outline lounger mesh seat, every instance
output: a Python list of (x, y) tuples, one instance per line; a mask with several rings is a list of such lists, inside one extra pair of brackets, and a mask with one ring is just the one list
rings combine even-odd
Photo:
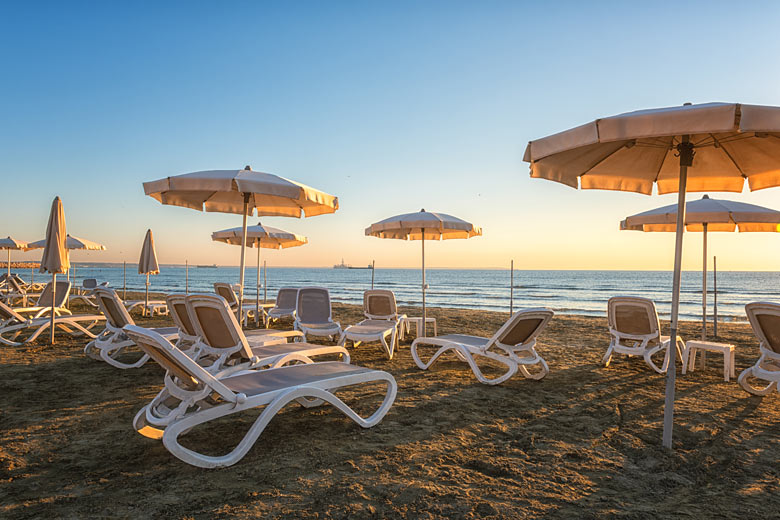
[[(166, 369), (166, 389), (181, 399), (181, 405), (172, 410), (165, 402), (152, 402), (141, 410), (144, 420), (133, 422), (140, 434), (153, 438), (161, 438), (165, 447), (176, 457), (189, 464), (205, 468), (230, 466), (242, 459), (253, 446), (269, 422), (284, 406), (293, 401), (319, 404), (328, 402), (363, 427), (367, 428), (375, 425), (385, 416), (395, 399), (397, 388), (394, 378), (386, 372), (368, 369), (343, 363), (331, 362), (289, 366), (223, 377), (212, 375), (159, 334), (134, 326), (126, 326), (126, 332), (147, 354)], [(179, 444), (179, 437), (200, 424), (255, 408), (264, 408), (237, 446), (223, 456), (208, 456)], [(361, 417), (332, 392), (343, 387), (376, 382), (383, 382), (387, 388), (383, 401), (375, 412), (367, 417)]]
[[(638, 297), (627, 297), (619, 296), (610, 298), (608, 302), (608, 322), (611, 341), (603, 360), (605, 366), (609, 366), (614, 353), (632, 356), (642, 356), (647, 364), (658, 373), (666, 373), (670, 360), (670, 338), (660, 334), (660, 324), (655, 305), (652, 300)], [(685, 347), (685, 343), (679, 335), (674, 342), (678, 357), (682, 360)], [(661, 351), (665, 352), (664, 359), (660, 367), (653, 361), (652, 356)]]
[[(96, 287), (93, 291), (97, 304), (106, 318), (106, 328), (100, 335), (85, 346), (84, 353), (94, 359), (102, 360), (114, 367), (122, 369), (128, 369), (140, 367), (148, 360), (148, 356), (142, 352), (137, 352), (138, 356), (131, 362), (120, 361), (119, 357), (135, 347), (135, 343), (126, 335), (123, 329), (126, 325), (135, 325), (134, 320), (115, 291), (105, 287)], [(179, 332), (178, 327), (164, 327), (151, 329), (170, 340), (177, 340)]]
[[(764, 396), (774, 390), (780, 391), (778, 387), (780, 380), (780, 304), (765, 302), (755, 302), (746, 305), (746, 313), (754, 333), (759, 341), (760, 356), (754, 365), (746, 369), (739, 375), (738, 382), (742, 388), (753, 395)], [(754, 386), (752, 379), (763, 381), (764, 386)]]
[(305, 287), (298, 290), (296, 304), (296, 312), (295, 327), (303, 333), (305, 338), (312, 336), (332, 339), (341, 335), (342, 331), (340, 324), (332, 320), (332, 311), (329, 291), (321, 287)]
[[(518, 311), (490, 338), (458, 334), (452, 334), (433, 337), (416, 338), (411, 347), (412, 357), (419, 368), (426, 370), (444, 353), (451, 351), (460, 359), (468, 363), (478, 380), (483, 383), (493, 385), (504, 382), (519, 371), (524, 377), (537, 380), (545, 377), (549, 371), (548, 363), (535, 351), (536, 339), (544, 329), (554, 314), (550, 309), (538, 308)], [(506, 372), (497, 377), (491, 378), (486, 376), (478, 364), (479, 358), (492, 360), (506, 367)], [(418, 352), (420, 345), (440, 346), (427, 362), (423, 361)], [(528, 367), (536, 366), (538, 370), (531, 372)]]

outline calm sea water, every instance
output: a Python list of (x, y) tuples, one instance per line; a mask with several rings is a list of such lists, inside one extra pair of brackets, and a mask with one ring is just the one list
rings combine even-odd
[[(631, 295), (647, 297), (655, 301), (662, 317), (669, 317), (673, 273), (658, 271), (514, 271), (514, 309), (543, 305), (560, 313), (605, 316), (607, 300), (614, 295)], [(510, 274), (508, 270), (458, 270), (432, 269), (427, 271), (427, 304), (433, 306), (508, 311), (510, 300)], [(371, 287), (371, 270), (357, 270), (322, 268), (269, 268), (267, 274), (268, 298), (273, 299), (279, 287), (290, 286), (319, 285), (329, 289), (334, 300), (349, 303), (362, 303), (362, 291)], [(780, 272), (743, 272), (718, 272), (718, 314), (722, 319), (745, 320), (744, 305), (752, 301), (780, 301)], [(421, 274), (419, 269), (376, 269), (374, 287), (393, 290), (399, 303), (403, 305), (421, 305)], [(189, 292), (210, 292), (214, 281), (238, 282), (238, 267), (199, 268), (189, 267)], [(699, 319), (701, 311), (701, 273), (696, 271), (683, 272), (681, 302), (681, 316), (685, 319)], [(78, 263), (76, 277), (78, 285), (85, 276), (109, 282), (112, 287), (121, 289), (123, 285), (123, 269), (121, 264), (96, 264)], [(163, 292), (185, 292), (185, 266), (162, 266), (160, 275), (151, 277), (151, 290)], [(127, 289), (143, 290), (145, 277), (137, 274), (137, 265), (127, 264)], [(255, 295), (256, 268), (246, 268), (246, 294), (249, 299)], [(30, 269), (17, 271), (26, 281), (30, 278)], [(708, 312), (712, 313), (712, 294), (709, 295)], [(710, 272), (708, 285), (712, 290), (712, 276)], [(36, 272), (36, 279), (44, 277)]]

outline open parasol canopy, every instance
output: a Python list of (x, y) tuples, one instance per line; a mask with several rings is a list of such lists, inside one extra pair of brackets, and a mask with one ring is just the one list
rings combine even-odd
[(423, 310), (422, 335), (425, 336), (427, 314), (426, 309), (426, 292), (427, 286), (425, 280), (425, 240), (465, 239), (482, 235), (482, 229), (461, 219), (447, 214), (427, 212), (423, 209), (418, 212), (397, 215), (375, 223), (365, 229), (365, 235), (381, 238), (409, 240), (421, 240), (422, 258), (422, 306)]
[(0, 249), (4, 249), (7, 250), (7, 274), (10, 278), (11, 271), (10, 273), (11, 268), (10, 253), (11, 250), (26, 250), (29, 245), (25, 242), (9, 237), (0, 239)]
[[(706, 194), (700, 199), (687, 202), (685, 212), (685, 231), (703, 232), (702, 289), (702, 339), (706, 339), (707, 315), (707, 232), (721, 232), (777, 232), (780, 227), (780, 211), (741, 202), (711, 198)], [(628, 217), (620, 222), (620, 230), (626, 230), (653, 232), (676, 232), (677, 204), (660, 207)]]
[[(275, 249), (283, 249), (305, 245), (308, 241), (306, 237), (289, 232), (276, 228), (265, 226), (258, 222), (257, 226), (248, 226), (246, 229), (246, 246), (257, 248), (257, 270), (256, 301), (255, 316), (260, 317), (259, 304), (260, 272), (260, 252), (261, 248)], [(232, 228), (212, 233), (212, 240), (234, 245), (242, 245), (243, 228)]]
[[(246, 244), (247, 217), (253, 214), (271, 216), (309, 217), (323, 214), (334, 213), (338, 208), (338, 201), (336, 197), (302, 184), (268, 173), (254, 171), (248, 165), (242, 170), (214, 170), (194, 172), (143, 183), (145, 193), (164, 204), (186, 207), (203, 211), (243, 214), (242, 233), (242, 244)], [(241, 246), (239, 292), (239, 309), (243, 308), (245, 255), (245, 247)]]
[[(651, 194), (655, 183), (659, 194), (678, 192), (671, 326), (672, 344), (677, 334), (683, 230), (686, 191), (742, 191), (746, 178), (751, 191), (780, 185), (780, 107), (722, 103), (710, 103), (636, 111), (600, 119), (553, 135), (529, 142), (523, 159), (530, 163), (531, 177), (552, 180), (576, 188), (618, 190)], [(671, 348), (670, 367), (666, 375), (666, 394), (664, 412), (663, 445), (672, 448), (672, 438), (676, 360), (675, 348)]]

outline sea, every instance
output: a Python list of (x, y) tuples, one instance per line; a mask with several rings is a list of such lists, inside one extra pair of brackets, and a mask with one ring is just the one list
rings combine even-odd
[[(510, 285), (510, 270), (450, 269), (428, 269), (426, 273), (426, 302), (428, 306), (499, 311), (544, 306), (559, 313), (605, 317), (608, 298), (617, 295), (641, 296), (655, 300), (661, 317), (669, 318), (673, 273), (665, 271), (642, 271), (516, 270)], [(320, 286), (328, 288), (334, 301), (361, 304), (363, 291), (372, 287), (393, 290), (399, 305), (421, 306), (421, 273), (419, 269), (354, 269), (269, 267), (265, 275), (267, 287), (263, 287), (262, 272), (258, 292), (256, 267), (247, 267), (245, 277), (245, 293), (247, 298), (254, 298), (257, 293), (272, 300), (280, 287)], [(780, 272), (718, 271), (717, 276), (717, 309), (719, 320), (746, 321), (744, 305), (753, 301), (780, 301)], [(215, 281), (239, 282), (239, 267), (206, 267), (162, 265), (160, 274), (151, 277), (150, 290), (156, 292), (211, 292)], [(145, 276), (137, 275), (137, 265), (97, 263), (76, 263), (71, 275), (78, 286), (86, 278), (108, 281), (112, 288), (139, 291), (144, 290)], [(701, 320), (701, 271), (685, 271), (682, 276), (680, 318), (690, 320)], [(714, 308), (713, 275), (711, 271), (708, 275), (708, 315), (712, 315)], [(30, 269), (14, 270), (28, 282), (31, 275)], [(49, 276), (35, 272), (35, 281)]]

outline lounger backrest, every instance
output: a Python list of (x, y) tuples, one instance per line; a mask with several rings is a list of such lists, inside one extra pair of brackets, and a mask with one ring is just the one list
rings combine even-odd
[(198, 335), (188, 313), (186, 305), (186, 295), (180, 294), (169, 294), (166, 299), (167, 307), (176, 326), (185, 334), (193, 337)]
[(215, 282), (214, 285), (215, 293), (227, 301), (227, 302), (231, 308), (237, 307), (238, 303), (237, 297), (231, 285), (226, 283), (220, 282)]
[(13, 275), (5, 281), (13, 292), (22, 294), (26, 293), (26, 290), (22, 283), (20, 283)]
[(746, 305), (745, 309), (755, 335), (763, 346), (775, 353), (780, 354), (780, 304), (767, 302), (754, 302)]
[[(66, 301), (72, 284), (68, 281), (56, 281), (56, 298), (54, 298), (54, 307), (63, 307)], [(37, 307), (51, 307), (53, 298), (52, 289), (52, 284), (50, 281), (45, 287), (40, 296), (36, 304)]]
[(633, 336), (638, 338), (660, 336), (660, 325), (654, 301), (645, 298), (635, 297), (619, 297), (611, 297), (608, 303), (608, 323), (610, 328), (624, 335)]
[(11, 320), (21, 323), (27, 321), (26, 319), (15, 311), (9, 306), (4, 303), (0, 302), (0, 319), (4, 322)]
[(544, 329), (549, 321), (553, 317), (554, 312), (545, 308), (534, 308), (521, 310), (512, 315), (493, 336), (486, 346), (488, 348), (495, 343), (500, 345), (511, 346), (528, 345), (535, 341), (538, 336)]
[(364, 291), (363, 304), (363, 308), (365, 316), (370, 319), (384, 319), (388, 320), (397, 318), (397, 307), (395, 297), (393, 292), (389, 290), (377, 289)]
[(285, 287), (287, 288), (280, 288), (278, 292), (275, 307), (277, 309), (291, 310), (295, 310), (296, 306), (296, 301), (298, 290), (297, 288)]
[(82, 282), (82, 287), (85, 289), (93, 289), (98, 286), (97, 282), (97, 279), (93, 278), (84, 278)]
[(229, 401), (235, 401), (237, 396), (223, 384), (165, 338), (155, 331), (132, 325), (127, 325), (123, 330), (140, 348), (172, 375), (178, 379), (180, 384), (186, 388), (196, 388), (203, 385), (207, 386)]
[(305, 287), (299, 289), (297, 296), (296, 313), (299, 321), (303, 323), (328, 323), (332, 321), (331, 316), (331, 303), (328, 290), (321, 287)]
[(249, 359), (253, 356), (247, 340), (236, 319), (235, 315), (222, 297), (214, 294), (193, 294), (186, 297), (186, 305), (189, 316), (197, 336), (199, 336), (213, 349), (233, 348), (240, 344), (242, 346), (241, 353), (243, 358)]
[(95, 287), (94, 292), (95, 298), (100, 309), (112, 327), (120, 329), (127, 325), (135, 325), (134, 321), (116, 292), (114, 290), (103, 287)]

